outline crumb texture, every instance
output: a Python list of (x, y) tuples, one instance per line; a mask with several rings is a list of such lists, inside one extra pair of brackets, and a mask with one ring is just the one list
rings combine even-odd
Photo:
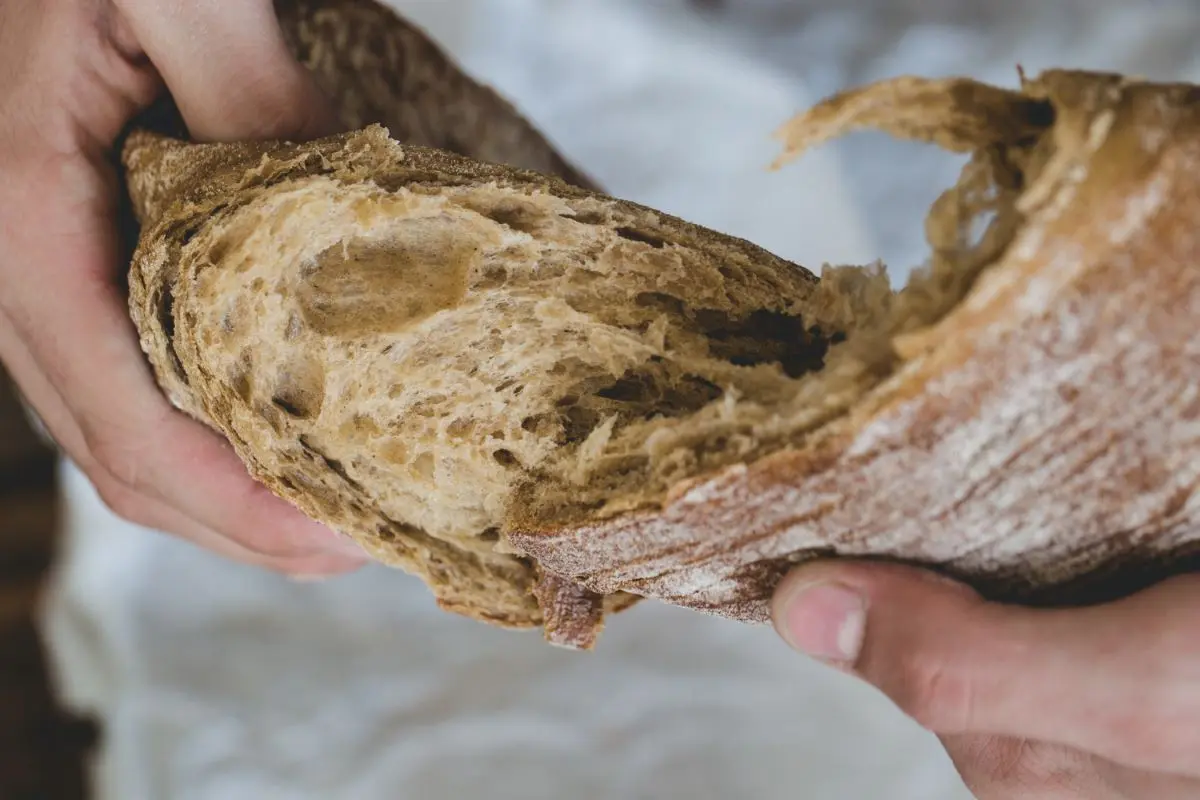
[[(132, 135), (126, 150), (130, 190), (145, 226), (130, 279), (133, 312), (160, 382), (178, 406), (215, 427), (230, 440), (256, 477), (315, 517), (354, 537), (376, 557), (423, 576), (447, 608), (505, 624), (538, 625), (551, 607), (563, 641), (588, 642), (585, 630), (599, 623), (603, 602), (566, 604), (570, 586), (541, 591), (530, 561), (511, 550), (500, 534), (518, 486), (556, 478), (574, 487), (589, 485), (596, 470), (642, 457), (631, 450), (636, 433), (748, 395), (783, 397), (798, 377), (820, 367), (833, 323), (850, 320), (855, 302), (825, 308), (816, 277), (749, 244), (554, 179), (400, 143), (374, 127), (314, 144), (196, 145), (143, 132)], [(586, 626), (563, 615), (588, 606)]]

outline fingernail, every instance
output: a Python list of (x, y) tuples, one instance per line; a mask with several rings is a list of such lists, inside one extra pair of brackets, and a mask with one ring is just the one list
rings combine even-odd
[(780, 634), (794, 648), (812, 657), (825, 661), (853, 663), (857, 660), (864, 638), (866, 623), (866, 600), (862, 595), (846, 586), (836, 583), (817, 583), (799, 587), (784, 600)]

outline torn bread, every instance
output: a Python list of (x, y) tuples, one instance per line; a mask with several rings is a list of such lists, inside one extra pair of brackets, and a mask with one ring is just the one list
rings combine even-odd
[(143, 228), (130, 275), (132, 313), (159, 381), (176, 405), (225, 434), (254, 476), (310, 515), (355, 538), (374, 557), (420, 575), (447, 609), (513, 628), (542, 625), (556, 643), (590, 647), (606, 613), (642, 595), (751, 622), (764, 621), (771, 588), (789, 566), (815, 554), (884, 557), (938, 567), (999, 597), (1030, 600), (1098, 597), (1185, 566), (1194, 549), (1199, 347), (1191, 344), (1190, 310), (1200, 307), (1200, 281), (1191, 265), (1196, 112), (1191, 87), (1140, 83), (1108, 75), (1055, 71), (1010, 91), (966, 81), (900, 79), (831, 98), (784, 131), (792, 151), (864, 125), (971, 154), (961, 179), (929, 212), (930, 263), (898, 294), (879, 267), (827, 269), (821, 279), (750, 244), (587, 189), (560, 157), (529, 165), (568, 179), (485, 163), (484, 147), (455, 143), (469, 158), (400, 141), (374, 126), (312, 144), (198, 145), (146, 131), (134, 132), (125, 148), (128, 187)]
[[(814, 556), (877, 557), (934, 567), (1002, 600), (1066, 605), (1112, 598), (1197, 565), (1200, 539), (1200, 339), (1195, 333), (1200, 294), (1196, 227), (1200, 217), (1200, 94), (1194, 86), (1156, 84), (1103, 74), (1051, 70), (1012, 93), (965, 80), (897, 79), (839, 95), (793, 121), (782, 131), (789, 157), (843, 132), (869, 126), (972, 154), (959, 185), (936, 204), (927, 220), (932, 263), (893, 299), (884, 327), (854, 331), (765, 423), (734, 413), (756, 446), (751, 454), (677, 479), (631, 507), (622, 497), (591, 507), (572, 502), (565, 487), (534, 481), (523, 486), (507, 522), (508, 539), (547, 570), (598, 593), (625, 591), (749, 622), (767, 621), (770, 592), (787, 568)], [(871, 385), (844, 402), (839, 372), (863, 370), (867, 358), (882, 366)], [(811, 427), (808, 393), (840, 402), (837, 416)]]

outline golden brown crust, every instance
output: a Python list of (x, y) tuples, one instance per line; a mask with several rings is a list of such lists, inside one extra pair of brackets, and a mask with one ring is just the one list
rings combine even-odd
[(1053, 71), (1025, 84), (1026, 95), (1053, 104), (1053, 148), (1017, 201), (1024, 218), (1013, 239), (961, 303), (935, 325), (897, 339), (901, 368), (810, 443), (678, 488), (662, 508), (558, 531), (515, 516), (509, 539), (545, 568), (600, 592), (625, 591), (749, 622), (764, 622), (773, 585), (790, 565), (820, 555), (895, 559), (939, 568), (1000, 598), (1057, 604), (1120, 595), (1151, 580), (1194, 567), (1200, 554), (1200, 394), (1200, 347), (1194, 326), (1200, 297), (1196, 228), (1200, 221), (1200, 95), (1194, 86), (1145, 84), (1109, 75)]

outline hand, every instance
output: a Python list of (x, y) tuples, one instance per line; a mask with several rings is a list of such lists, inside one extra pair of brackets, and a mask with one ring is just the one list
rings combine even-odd
[(219, 436), (174, 410), (158, 391), (141, 350), (121, 291), (116, 218), (118, 195), (113, 145), (124, 125), (166, 87), (172, 93), (192, 134), (199, 139), (308, 138), (335, 130), (332, 115), (308, 73), (289, 56), (269, 0), (190, 3), (179, 0), (10, 0), (0, 5), (0, 302), (0, 357), (53, 437), (84, 471), (111, 509), (136, 523), (177, 534), (226, 556), (301, 576), (344, 572), (364, 564), (365, 555), (348, 540), (311, 521), (251, 479), (229, 446)]
[(799, 567), (780, 584), (772, 607), (777, 630), (795, 648), (860, 677), (881, 690), (907, 714), (938, 735), (968, 786), (983, 800), (1081, 798), (1087, 800), (1200, 798), (1200, 576), (1177, 578), (1116, 603), (1071, 610), (1037, 610), (986, 603), (972, 591), (940, 577), (899, 566), (852, 563), (820, 563)]

